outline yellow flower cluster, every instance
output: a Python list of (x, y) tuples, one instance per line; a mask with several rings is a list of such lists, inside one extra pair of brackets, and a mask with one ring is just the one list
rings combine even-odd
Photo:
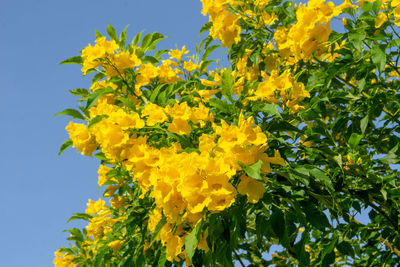
[(304, 108), (298, 104), (303, 100), (303, 99), (310, 96), (309, 92), (305, 88), (304, 84), (300, 82), (296, 82), (289, 71), (284, 71), (283, 73), (279, 74), (278, 70), (273, 70), (270, 75), (269, 75), (262, 71), (262, 76), (264, 79), (264, 81), (260, 82), (252, 97), (248, 97), (247, 100), (265, 100), (271, 103), (277, 103), (281, 100), (294, 112), (295, 112)]
[[(159, 66), (154, 66), (153, 64), (149, 63), (141, 65), (137, 71), (138, 75), (136, 79), (135, 92), (137, 95), (141, 95), (140, 87), (151, 84), (151, 83), (156, 80), (161, 83), (173, 83), (182, 80), (182, 78), (178, 76), (185, 73), (180, 69), (175, 67), (178, 67), (183, 55), (189, 53), (189, 52), (184, 45), (181, 50), (178, 49), (169, 51), (170, 59), (164, 60), (162, 62)], [(190, 61), (188, 62), (184, 62), (184, 67), (189, 73), (196, 69), (199, 69), (199, 66)], [(172, 60), (174, 59), (178, 61), (178, 62)]]
[[(188, 52), (185, 47), (169, 51), (170, 58), (156, 64), (143, 62), (135, 54), (137, 48), (124, 50), (113, 40), (108, 41), (103, 37), (99, 37), (94, 47), (90, 45), (82, 51), (83, 65), (82, 70), (85, 74), (94, 67), (105, 75), (105, 80), (95, 81), (90, 89), (94, 92), (111, 87), (110, 93), (101, 96), (85, 113), (88, 125), (72, 122), (66, 127), (75, 148), (84, 155), (91, 156), (97, 148), (107, 160), (99, 168), (98, 186), (107, 186), (104, 197), (110, 198), (108, 207), (104, 200), (89, 201), (86, 213), (92, 215), (86, 230), (89, 238), (87, 247), (97, 248), (106, 244), (114, 251), (118, 251), (124, 243), (123, 237), (109, 239), (116, 222), (125, 220), (123, 211), (131, 205), (129, 193), (121, 193), (122, 186), (134, 182), (141, 190), (140, 198), (151, 197), (154, 201), (154, 209), (148, 218), (148, 230), (153, 233), (162, 218), (167, 220), (157, 237), (166, 248), (167, 259), (171, 261), (186, 257), (185, 239), (206, 213), (218, 213), (233, 205), (238, 194), (245, 195), (250, 203), (256, 203), (264, 196), (265, 184), (246, 175), (243, 166), (260, 164), (263, 177), (272, 171), (271, 164), (283, 166), (287, 164), (276, 149), (273, 156), (266, 153), (268, 147), (266, 135), (251, 117), (245, 118), (243, 111), (234, 122), (214, 117), (209, 99), (220, 93), (225, 71), (230, 71), (233, 81), (232, 94), (241, 95), (247, 81), (257, 85), (256, 90), (250, 90), (249, 100), (277, 103), (281, 101), (294, 112), (301, 109), (300, 102), (309, 95), (302, 83), (295, 81), (289, 71), (279, 72), (280, 59), (278, 54), (268, 54), (274, 47), (271, 42), (262, 47), (262, 58), (257, 66), (248, 64), (249, 58), (254, 50), (246, 49), (232, 71), (224, 69), (209, 72), (209, 79), (198, 79), (194, 72), (200, 69), (199, 65), (183, 58)], [(221, 40), (223, 45), (229, 47), (240, 40), (239, 15), (232, 13), (229, 8), (237, 2), (225, 0), (203, 0), (203, 14), (209, 13), (213, 24), (210, 35)], [(192, 88), (188, 82), (162, 105), (148, 97), (158, 85), (161, 90), (167, 90), (173, 82), (180, 85), (184, 75), (197, 79)], [(129, 173), (129, 181), (108, 175), (114, 168), (120, 168)], [(196, 248), (207, 250), (207, 229)], [(261, 11), (269, 2), (260, 0), (254, 3)], [(318, 18), (320, 25), (329, 24), (328, 19)], [(193, 145), (187, 149), (182, 148), (186, 139)], [(154, 134), (164, 141), (161, 145), (153, 139)], [(125, 75), (128, 68), (133, 70), (134, 75)], [(260, 69), (261, 61), (267, 67)], [(130, 101), (129, 105), (120, 99)]]
[(72, 255), (68, 255), (59, 251), (56, 251), (55, 253), (55, 257), (53, 262), (55, 266), (60, 267), (76, 267), (76, 264), (72, 261), (75, 257)]
[(391, 6), (394, 8), (393, 13), (394, 19), (395, 17), (394, 23), (398, 26), (400, 27), (400, 1), (398, 0), (392, 0), (391, 2)]
[(83, 64), (82, 71), (85, 74), (91, 69), (102, 66), (106, 73), (109, 78), (119, 75), (123, 75), (124, 70), (128, 68), (133, 68), (141, 65), (141, 60), (137, 57), (135, 53), (135, 49), (132, 51), (116, 51), (120, 49), (118, 45), (114, 40), (108, 41), (107, 42), (106, 37), (103, 36), (96, 39), (96, 45), (94, 46), (89, 45), (85, 48), (82, 51)]
[(300, 60), (308, 61), (315, 52), (315, 56), (319, 57), (326, 51), (327, 47), (325, 43), (328, 39), (331, 32), (330, 26), (330, 20), (341, 13), (341, 7), (335, 7), (334, 2), (327, 2), (325, 5), (325, 0), (310, 0), (307, 5), (303, 4), (299, 5), (296, 11), (297, 22), (293, 25), (287, 28), (283, 27), (279, 27), (274, 35), (275, 43), (282, 57), (286, 58), (290, 62), (296, 62)]
[(204, 15), (209, 14), (209, 21), (213, 23), (210, 31), (210, 35), (215, 39), (219, 39), (224, 47), (231, 47), (235, 43), (236, 43), (240, 40), (240, 36), (241, 28), (238, 21), (241, 17), (227, 10), (229, 2), (236, 2), (229, 0), (201, 0), (203, 4), (203, 8), (202, 13)]
[(69, 133), (71, 139), (73, 143), (73, 146), (77, 148), (77, 151), (82, 153), (82, 154), (87, 156), (91, 156), (94, 151), (96, 150), (97, 146), (95, 142), (94, 138), (89, 132), (87, 128), (84, 124), (81, 124), (75, 123), (71, 121), (66, 128), (66, 129)]
[[(81, 144), (83, 152), (89, 149), (82, 144), (92, 147), (99, 146), (106, 157), (116, 164), (120, 161), (125, 169), (133, 173), (134, 180), (142, 190), (142, 197), (147, 191), (154, 198), (156, 205), (156, 211), (150, 219), (149, 229), (153, 230), (162, 213), (167, 219), (167, 224), (163, 228), (160, 235), (160, 239), (167, 248), (167, 258), (171, 260), (181, 255), (185, 237), (188, 233), (183, 230), (178, 234), (170, 230), (173, 225), (178, 225), (183, 229), (184, 224), (194, 227), (197, 221), (202, 218), (204, 208), (210, 212), (220, 212), (234, 203), (237, 192), (234, 186), (230, 183), (230, 179), (243, 170), (238, 161), (248, 166), (261, 159), (263, 174), (271, 171), (270, 164), (286, 164), (277, 152), (274, 157), (269, 157), (264, 152), (267, 148), (267, 138), (260, 128), (254, 124), (252, 116), (245, 120), (243, 114), (239, 116), (238, 126), (221, 121), (221, 125), (215, 125), (213, 116), (205, 105), (200, 102), (198, 107), (190, 107), (185, 101), (164, 108), (155, 104), (149, 103), (143, 109), (141, 117), (137, 112), (129, 112), (122, 108), (109, 108), (110, 112), (103, 119), (88, 130), (83, 124), (78, 124), (80, 128), (84, 129), (87, 135), (74, 135), (70, 132), (74, 144)], [(202, 128), (207, 122), (212, 124), (214, 134), (202, 134), (199, 138), (198, 153), (191, 153), (183, 152), (178, 142), (169, 147), (158, 149), (147, 144), (147, 137), (134, 134), (132, 130), (169, 122), (168, 131), (180, 135), (190, 135), (193, 126), (189, 122)], [(103, 199), (96, 202), (89, 200), (87, 213), (95, 215), (87, 227), (88, 235), (99, 241), (108, 231), (112, 231), (112, 226), (116, 219), (111, 218), (111, 211), (106, 207)], [(250, 202), (256, 203), (262, 196), (264, 192), (263, 184), (242, 174), (238, 190), (242, 194), (247, 195)], [(99, 169), (99, 185), (103, 185), (114, 178), (106, 177), (111, 168), (102, 165)], [(110, 201), (112, 207), (116, 209), (123, 207), (125, 203), (125, 197), (117, 196)], [(118, 186), (108, 186), (107, 195), (112, 195)], [(87, 143), (88, 136), (96, 143)], [(102, 103), (103, 106), (111, 105)], [(83, 140), (78, 139), (83, 136)]]
[(104, 234), (111, 233), (113, 230), (112, 226), (118, 221), (123, 220), (123, 217), (115, 218), (111, 218), (112, 211), (105, 205), (105, 201), (101, 199), (97, 200), (99, 201), (94, 202), (91, 200), (89, 200), (88, 207), (86, 213), (93, 215), (93, 218), (89, 222), (88, 226), (86, 227), (88, 236), (92, 236), (95, 241), (101, 240), (104, 236)]
[[(266, 137), (249, 117), (246, 121), (241, 114), (238, 126), (228, 124), (222, 120), (221, 126), (213, 125), (215, 133), (211, 135), (204, 134), (199, 137), (199, 153), (192, 153), (180, 152), (180, 146), (174, 146), (158, 151), (148, 146), (143, 142), (142, 150), (137, 152), (142, 158), (127, 160), (136, 163), (133, 167), (135, 178), (144, 190), (152, 188), (150, 195), (155, 199), (156, 209), (150, 218), (149, 229), (154, 230), (163, 213), (167, 220), (167, 224), (162, 228), (159, 238), (167, 249), (167, 259), (171, 260), (183, 255), (182, 249), (187, 233), (182, 229), (185, 224), (194, 227), (202, 215), (204, 208), (212, 213), (222, 211), (234, 203), (237, 192), (229, 181), (235, 175), (242, 169), (238, 162), (249, 165), (259, 160), (263, 161), (262, 169), (264, 173), (271, 172), (270, 163), (286, 165), (277, 151), (274, 157), (268, 157), (264, 152), (266, 148)], [(239, 186), (240, 193), (246, 194), (251, 202), (255, 203), (261, 198), (264, 192), (264, 187), (262, 183), (242, 175), (242, 181)], [(145, 158), (153, 158), (150, 165), (142, 156), (144, 152), (157, 154)], [(178, 234), (172, 231), (173, 225), (178, 225)]]

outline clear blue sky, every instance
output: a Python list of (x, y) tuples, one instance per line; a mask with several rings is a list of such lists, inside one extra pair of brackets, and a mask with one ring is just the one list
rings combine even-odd
[(59, 247), (68, 245), (67, 234), (61, 231), (80, 225), (66, 222), (73, 212), (84, 212), (88, 198), (98, 199), (102, 193), (97, 188), (97, 170), (99, 162), (76, 153), (75, 149), (69, 149), (61, 157), (57, 156), (59, 147), (68, 137), (65, 127), (69, 121), (66, 117), (52, 117), (52, 115), (66, 108), (77, 108), (76, 98), (69, 94), (68, 89), (90, 86), (90, 79), (83, 78), (79, 66), (73, 65), (58, 65), (62, 60), (74, 56), (89, 43), (94, 43), (96, 29), (103, 33), (110, 22), (119, 33), (128, 24), (128, 40), (143, 29), (147, 33), (158, 31), (171, 37), (161, 42), (158, 48), (165, 49), (185, 46), (193, 52), (199, 30), (208, 19), (200, 14), (201, 4), (200, 0), (116, 0), (112, 1), (98, 0), (70, 1), (48, 0), (18, 0), (10, 1), (2, 0), (0, 4), (0, 44), (1, 58), (0, 71), (1, 83), (0, 88), (3, 101), (0, 107), (0, 117), (2, 124), (0, 134), (0, 161), (2, 185), (0, 200), (3, 205), (0, 220), (0, 228), (2, 232), (0, 246), (0, 266), (15, 267), (37, 267), (53, 266), (54, 251)]
[(52, 118), (53, 114), (67, 108), (77, 108), (76, 97), (69, 94), (68, 90), (81, 87), (89, 88), (90, 80), (83, 78), (78, 65), (57, 65), (64, 59), (74, 56), (89, 43), (94, 43), (96, 29), (105, 34), (107, 25), (111, 23), (119, 33), (128, 24), (128, 40), (143, 29), (147, 33), (157, 31), (171, 37), (160, 43), (159, 47), (165, 49), (186, 46), (193, 52), (197, 36), (201, 27), (208, 19), (201, 14), (201, 2), (197, 0), (116, 0), (112, 1), (98, 0), (70, 0), (66, 1), (52, 0), (18, 0), (10, 1), (2, 0), (0, 4), (0, 44), (1, 58), (0, 71), (1, 83), (0, 87), (1, 93), (0, 118), (2, 122), (0, 134), (0, 161), (2, 186), (0, 197), (2, 205), (0, 221), (1, 236), (0, 249), (0, 266), (37, 267), (53, 266), (53, 253), (59, 247), (68, 245), (67, 234), (62, 231), (75, 225), (66, 222), (73, 212), (84, 212), (88, 198), (98, 199), (102, 191), (97, 189), (97, 175), (98, 161), (78, 154), (75, 149), (69, 149), (62, 156), (57, 156), (60, 144), (68, 138), (65, 127), (69, 119), (60, 116)]

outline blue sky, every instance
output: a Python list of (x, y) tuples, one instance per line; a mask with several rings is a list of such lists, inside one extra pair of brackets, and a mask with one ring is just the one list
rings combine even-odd
[(2, 54), (0, 68), (2, 104), (0, 106), (0, 118), (2, 122), (0, 144), (2, 151), (0, 157), (1, 175), (3, 183), (0, 200), (3, 205), (0, 222), (2, 232), (0, 247), (0, 265), (9, 267), (20, 266), (52, 266), (54, 251), (59, 247), (68, 245), (67, 236), (62, 230), (84, 225), (75, 223), (65, 224), (72, 213), (85, 211), (87, 199), (98, 199), (102, 193), (97, 188), (97, 175), (98, 161), (78, 154), (75, 149), (69, 149), (61, 157), (57, 156), (59, 147), (68, 137), (65, 127), (69, 120), (65, 117), (52, 117), (52, 115), (64, 109), (77, 107), (76, 97), (69, 94), (68, 90), (81, 87), (88, 88), (90, 84), (90, 78), (83, 78), (79, 66), (57, 65), (65, 59), (74, 56), (89, 43), (93, 44), (95, 37), (95, 30), (105, 33), (107, 26), (110, 22), (119, 33), (128, 24), (128, 40), (144, 29), (144, 33), (159, 32), (170, 37), (159, 44), (159, 49), (180, 48), (184, 45), (193, 53), (199, 29), (208, 19), (201, 15), (201, 2), (197, 0), (123, 0), (106, 1), (102, 0), (67, 1), (51, 0), (21, 0), (5, 1), (0, 2), (0, 47)]
[(94, 43), (96, 29), (105, 34), (107, 25), (111, 23), (119, 33), (128, 24), (128, 40), (144, 29), (144, 33), (159, 32), (171, 37), (160, 43), (158, 47), (164, 49), (186, 46), (193, 53), (197, 36), (201, 27), (208, 19), (201, 14), (201, 2), (197, 0), (149, 0), (145, 1), (129, 0), (106, 1), (102, 0), (67, 1), (51, 0), (21, 0), (7, 1), (0, 1), (0, 48), (2, 52), (0, 68), (2, 104), (0, 106), (1, 131), (0, 145), (2, 152), (0, 156), (1, 175), (3, 183), (0, 201), (3, 205), (0, 222), (2, 232), (0, 246), (0, 265), (9, 267), (20, 266), (40, 267), (53, 265), (53, 253), (58, 247), (68, 245), (67, 234), (62, 231), (75, 225), (66, 222), (73, 212), (84, 212), (88, 198), (98, 199), (102, 193), (97, 188), (97, 175), (98, 161), (78, 154), (75, 149), (69, 149), (62, 156), (57, 156), (59, 147), (68, 137), (65, 127), (69, 118), (60, 116), (52, 118), (53, 114), (67, 108), (77, 108), (76, 97), (69, 94), (68, 90), (81, 87), (89, 88), (90, 78), (83, 78), (78, 65), (58, 65), (62, 60), (74, 56), (89, 43)]

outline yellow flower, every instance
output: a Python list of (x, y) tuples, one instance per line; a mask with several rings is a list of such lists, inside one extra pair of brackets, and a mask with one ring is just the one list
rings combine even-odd
[(190, 60), (191, 61), (185, 61), (184, 64), (184, 69), (188, 72), (190, 73), (194, 71), (195, 70), (199, 70), (200, 68), (200, 66), (195, 64)]
[(95, 40), (96, 44), (93, 48), (90, 44), (87, 47), (82, 50), (83, 65), (82, 70), (83, 73), (86, 74), (88, 70), (102, 65), (104, 63), (98, 59), (103, 59), (108, 56), (113, 56), (115, 51), (119, 48), (119, 47), (114, 40), (108, 41), (107, 42), (106, 37), (100, 37)]
[(55, 258), (53, 262), (55, 266), (56, 267), (75, 267), (76, 265), (73, 261), (73, 259), (76, 257), (73, 255), (68, 255), (63, 253), (59, 251), (56, 251), (55, 254)]
[(121, 240), (116, 240), (114, 241), (113, 241), (109, 243), (108, 244), (109, 247), (115, 251), (117, 251), (122, 247), (123, 243), (123, 241)]
[(113, 169), (104, 165), (100, 165), (99, 169), (98, 170), (98, 176), (99, 174), (98, 181), (98, 185), (101, 186), (105, 184), (105, 183), (111, 179), (110, 177), (107, 177), (107, 173)]
[(114, 196), (110, 201), (111, 207), (115, 209), (118, 209), (125, 206), (126, 200), (126, 198), (122, 196)]
[(134, 68), (138, 66), (142, 63), (140, 59), (137, 57), (135, 53), (132, 53), (132, 54), (128, 51), (124, 51), (118, 53), (112, 57), (109, 64), (105, 67), (106, 74), (108, 78), (110, 78), (116, 76), (122, 75), (124, 74), (124, 70), (130, 68)]
[(263, 20), (264, 24), (268, 25), (272, 25), (278, 18), (273, 11), (271, 14), (267, 12), (263, 12), (262, 15)]
[(136, 81), (135, 88), (139, 89), (142, 85), (143, 86), (150, 84), (154, 78), (155, 79), (158, 75), (158, 71), (157, 67), (156, 67), (150, 63), (149, 63), (139, 66), (141, 67), (137, 70), (138, 76), (136, 77)]
[(140, 117), (138, 113), (134, 112), (130, 113), (130, 114), (126, 112), (122, 109), (119, 109), (109, 114), (108, 121), (112, 122), (119, 125), (123, 130), (125, 130), (131, 128), (135, 128), (139, 129), (144, 127), (145, 123), (144, 122)]
[(110, 197), (114, 195), (116, 191), (120, 186), (118, 185), (110, 185), (108, 186), (107, 186), (103, 196), (106, 197)]
[(189, 135), (191, 131), (191, 128), (187, 121), (179, 118), (174, 118), (171, 124), (169, 125), (168, 130), (169, 131), (172, 133), (177, 133), (175, 134), (181, 135), (186, 134), (184, 135)]
[(178, 118), (184, 120), (189, 120), (190, 117), (192, 112), (190, 107), (187, 104), (187, 102), (184, 102), (180, 103), (175, 103), (173, 107), (169, 106), (166, 107), (165, 110), (166, 113), (174, 118)]
[(375, 28), (380, 28), (388, 19), (387, 15), (383, 12), (380, 12), (378, 16), (376, 17), (375, 22)]
[[(198, 90), (197, 92), (204, 101), (208, 101), (211, 97), (213, 95), (214, 95), (220, 91), (219, 89), (214, 89), (216, 90)], [(203, 85), (203, 82), (202, 83)]]
[(169, 54), (171, 59), (178, 59), (176, 60), (180, 61), (182, 60), (182, 56), (185, 54), (190, 53), (188, 52), (190, 51), (186, 50), (186, 46), (183, 46), (181, 50), (178, 49), (174, 50), (169, 50), (171, 51), (167, 54)]
[(239, 18), (238, 16), (227, 11), (222, 11), (217, 17), (212, 20), (213, 24), (210, 30), (210, 35), (215, 39), (219, 39), (224, 47), (230, 48), (233, 44), (239, 42), (240, 40), (241, 27), (240, 27), (238, 22)]
[(173, 83), (181, 79), (174, 70), (169, 64), (163, 64), (158, 68), (159, 74), (159, 82), (164, 83)]
[(165, 113), (163, 108), (157, 105), (152, 103), (148, 103), (145, 107), (143, 111), (142, 110), (142, 115), (143, 117), (147, 116), (146, 125), (151, 126), (153, 126), (158, 123), (162, 123), (168, 120), (168, 118)]
[(105, 201), (101, 199), (97, 200), (99, 201), (94, 201), (90, 199), (89, 198), (89, 202), (87, 204), (88, 207), (85, 212), (92, 215), (101, 211), (105, 209)]
[(78, 152), (80, 152), (84, 155), (89, 156), (91, 156), (94, 151), (96, 150), (97, 146), (97, 145), (94, 138), (89, 132), (87, 128), (84, 124), (81, 124), (75, 123), (71, 121), (66, 128), (73, 143), (73, 147), (76, 147)]
[(265, 188), (263, 183), (254, 179), (250, 178), (243, 174), (240, 178), (240, 182), (237, 188), (238, 192), (243, 195), (247, 195), (248, 201), (252, 203), (257, 203), (263, 196)]

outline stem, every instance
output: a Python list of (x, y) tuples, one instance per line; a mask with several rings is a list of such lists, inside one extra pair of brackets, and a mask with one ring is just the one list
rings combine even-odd
[(400, 36), (397, 32), (393, 27), (391, 24), (390, 27), (395, 35), (399, 38), (400, 38)]
[[(138, 98), (140, 97), (135, 93), (134, 88), (131, 88), (129, 84), (125, 79), (122, 74), (114, 64), (112, 64), (112, 63), (108, 57), (106, 59), (109, 65), (117, 72), (119, 76), (122, 80), (124, 83), (133, 94), (135, 96)], [(140, 98), (146, 105), (148, 102), (148, 100), (142, 95), (141, 94)]]
[(397, 232), (399, 232), (398, 225), (392, 220), (391, 219), (380, 207), (376, 205), (372, 202), (370, 203), (368, 203), (371, 207), (378, 211), (381, 215), (385, 217), (385, 218), (393, 227)]
[(372, 202), (376, 201), (369, 196), (368, 197), (369, 201), (365, 201), (365, 200), (359, 197), (348, 190), (344, 188), (343, 187), (342, 192), (348, 194), (353, 197), (354, 197), (362, 202), (366, 205), (371, 207), (374, 209), (386, 219), (388, 223), (392, 226), (397, 233), (399, 233), (399, 228), (397, 224), (388, 216), (383, 209)]
[(385, 246), (389, 248), (390, 249), (392, 253), (394, 253), (398, 256), (400, 257), (400, 250), (399, 250), (390, 243), (381, 237), (380, 240), (381, 242), (385, 244)]
[(234, 253), (236, 257), (242, 266), (245, 267), (245, 265), (238, 254), (237, 254), (236, 250), (233, 250)]
[[(400, 250), (399, 250), (391, 244), (391, 243), (384, 239), (385, 238), (380, 237), (380, 241), (385, 244), (385, 246), (389, 248), (391, 251), (393, 253), (400, 257)], [(350, 220), (356, 223), (357, 224), (362, 225), (364, 225), (352, 217), (350, 217)], [(366, 229), (369, 227), (365, 227)]]

